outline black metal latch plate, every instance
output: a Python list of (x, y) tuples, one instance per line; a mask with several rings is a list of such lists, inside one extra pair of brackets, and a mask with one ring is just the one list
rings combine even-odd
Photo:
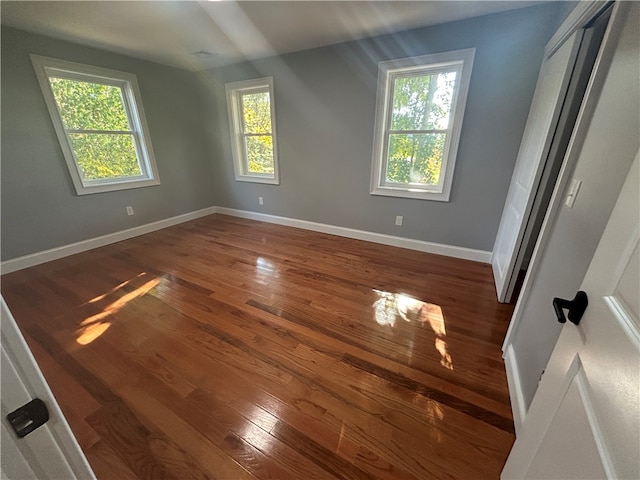
[(18, 438), (22, 438), (30, 433), (45, 423), (49, 420), (49, 412), (44, 402), (40, 398), (36, 398), (10, 413), (6, 417)]

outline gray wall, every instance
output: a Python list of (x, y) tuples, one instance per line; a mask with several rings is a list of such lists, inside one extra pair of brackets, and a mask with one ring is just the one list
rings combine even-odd
[[(5, 260), (125, 229), (214, 205), (215, 199), (212, 183), (211, 153), (205, 134), (201, 84), (192, 73), (20, 31), (2, 26), (2, 168), (1, 191), (2, 259)], [(40, 89), (29, 58), (29, 52), (129, 72), (137, 75), (161, 181), (159, 186), (80, 196), (76, 195)], [(130, 217), (124, 212), (127, 205), (134, 206), (135, 215)]]
[[(196, 74), (2, 26), (2, 178), (1, 182), (2, 260), (7, 260), (215, 205), (255, 211), (446, 244), (488, 250), (492, 248), (546, 42), (568, 10), (563, 4), (551, 4), (285, 55)], [(369, 192), (378, 60), (472, 47), (477, 50), (451, 197), (449, 203), (373, 196)], [(77, 197), (32, 67), (28, 54), (33, 53), (135, 73), (139, 82), (162, 184), (151, 187)], [(236, 182), (233, 175), (224, 89), (224, 82), (269, 75), (275, 78), (276, 115), (280, 150), (281, 186)], [(404, 226), (394, 227), (395, 215), (404, 215)], [(137, 213), (129, 218), (124, 211), (131, 204)], [(264, 196), (265, 206), (258, 206), (257, 197)]]
[[(209, 85), (212, 98), (217, 98), (216, 132), (210, 131), (212, 148), (219, 152), (215, 180), (218, 205), (290, 217), (481, 250), (492, 250), (543, 54), (544, 46), (568, 10), (563, 5), (551, 4), (425, 28), (240, 64), (212, 70)], [(442, 202), (372, 196), (369, 192), (378, 61), (470, 47), (477, 48), (450, 201)], [(223, 87), (223, 83), (262, 76), (274, 76), (276, 118), (278, 133), (281, 185), (276, 186), (234, 181)], [(404, 226), (394, 227), (395, 215), (404, 215)], [(264, 196), (264, 206), (258, 206), (258, 196)]]

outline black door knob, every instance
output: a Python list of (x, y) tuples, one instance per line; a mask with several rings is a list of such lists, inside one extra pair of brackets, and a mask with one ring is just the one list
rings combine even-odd
[[(557, 297), (553, 299), (553, 305), (557, 318), (560, 323), (566, 323), (567, 318), (576, 325), (578, 325), (588, 305), (588, 299), (587, 294), (583, 291), (578, 291), (573, 300), (568, 300)], [(568, 309), (568, 314), (566, 318), (563, 309)]]

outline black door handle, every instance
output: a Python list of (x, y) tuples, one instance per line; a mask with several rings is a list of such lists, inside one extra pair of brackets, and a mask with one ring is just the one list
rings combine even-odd
[(46, 406), (44, 402), (38, 398), (36, 398), (14, 411), (8, 414), (6, 417), (18, 438), (22, 438), (45, 423), (49, 420), (49, 414)]
[[(567, 317), (573, 324), (578, 325), (588, 305), (588, 299), (587, 294), (583, 291), (578, 291), (573, 300), (562, 299), (557, 297), (553, 299), (553, 305), (557, 318), (560, 323), (566, 323)], [(566, 319), (565, 317), (563, 309), (568, 309), (568, 314)]]

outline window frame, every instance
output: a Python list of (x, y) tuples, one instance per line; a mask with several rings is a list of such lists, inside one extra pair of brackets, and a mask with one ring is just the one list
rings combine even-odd
[[(275, 104), (273, 76), (225, 83), (225, 91), (226, 95), (234, 171), (236, 181), (260, 183), (277, 185), (280, 183), (275, 112)], [(270, 99), (271, 133), (272, 138), (274, 174), (249, 172), (249, 164), (245, 144), (245, 138), (251, 135), (244, 132), (244, 121), (242, 113), (242, 95), (250, 93), (258, 93), (268, 91)]]
[[(378, 195), (440, 201), (449, 201), (459, 142), (475, 53), (475, 48), (459, 50), (379, 62), (374, 133), (374, 141), (370, 191), (371, 195)], [(387, 159), (390, 131), (391, 114), (393, 106), (393, 89), (395, 79), (412, 76), (429, 75), (450, 71), (453, 69), (458, 72), (451, 105), (449, 125), (446, 131), (446, 137), (443, 154), (440, 179), (438, 186), (430, 186), (416, 183), (398, 184), (386, 182)]]
[[(91, 194), (160, 185), (160, 180), (142, 104), (141, 96), (136, 76), (130, 73), (32, 54), (30, 57), (74, 186), (78, 195)], [(61, 115), (49, 79), (50, 77), (67, 79), (112, 86), (120, 88), (130, 130), (112, 134), (128, 134), (132, 136), (141, 175), (124, 177), (89, 180), (84, 179)], [(84, 132), (79, 129), (71, 133), (83, 133), (98, 132), (98, 130), (88, 130)], [(108, 134), (111, 130), (99, 131)]]

